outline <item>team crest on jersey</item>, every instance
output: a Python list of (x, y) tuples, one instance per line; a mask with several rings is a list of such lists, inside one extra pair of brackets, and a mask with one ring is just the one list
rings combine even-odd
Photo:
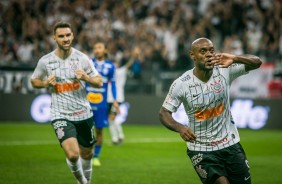
[(58, 139), (62, 139), (63, 138), (65, 134), (63, 130), (65, 128), (58, 128), (56, 131), (56, 132)]
[(216, 81), (215, 79), (214, 83), (212, 83), (210, 84), (212, 91), (216, 93), (220, 93), (223, 89), (223, 87), (221, 83), (221, 80)]
[(198, 166), (196, 166), (196, 170), (200, 177), (206, 179), (207, 178), (207, 174), (206, 170), (205, 170), (201, 168), (203, 166), (200, 165)]
[(70, 63), (70, 69), (73, 73), (74, 72), (78, 69), (78, 65), (79, 61), (77, 60), (71, 60)]

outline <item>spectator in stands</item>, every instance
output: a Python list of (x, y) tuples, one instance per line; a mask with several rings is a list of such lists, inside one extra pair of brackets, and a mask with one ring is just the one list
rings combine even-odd
[[(50, 34), (47, 28), (59, 19), (71, 22), (74, 28), (74, 33), (77, 39), (74, 42), (75, 47), (91, 55), (92, 50), (88, 43), (91, 43), (97, 40), (103, 40), (114, 45), (110, 51), (112, 55), (116, 55), (128, 49), (131, 50), (134, 45), (138, 45), (144, 51), (148, 49), (148, 53), (144, 53), (146, 59), (142, 65), (146, 69), (150, 69), (154, 61), (156, 55), (164, 57), (161, 62), (167, 61), (165, 65), (172, 64), (180, 64), (178, 59), (184, 50), (188, 51), (190, 46), (184, 43), (189, 43), (197, 37), (211, 37), (216, 47), (222, 50), (224, 47), (223, 42), (234, 34), (238, 35), (238, 43), (242, 43), (242, 52), (253, 54), (259, 53), (264, 60), (276, 63), (279, 59), (279, 49), (282, 25), (281, 17), (282, 7), (282, 0), (262, 1), (241, 1), (233, 0), (227, 1), (221, 0), (181, 1), (177, 0), (173, 1), (165, 0), (154, 1), (150, 3), (146, 0), (134, 1), (84, 1), (76, 0), (54, 1), (43, 0), (39, 1), (32, 1), (28, 0), (14, 1), (4, 0), (0, 2), (0, 12), (1, 16), (0, 23), (0, 33), (4, 34), (5, 39), (0, 40), (0, 49), (9, 51), (10, 55), (11, 61), (6, 61), (5, 64), (12, 65), (18, 61), (23, 61), (33, 65), (37, 58), (55, 48), (55, 45), (45, 45), (46, 39)], [(42, 49), (38, 56), (32, 58), (19, 55), (15, 57), (15, 53), (21, 52), (19, 45), (21, 45), (20, 41), (27, 37), (32, 42), (34, 47)], [(160, 49), (156, 49), (155, 43), (161, 43), (165, 47)], [(3, 54), (0, 54), (0, 61), (7, 59)], [(52, 44), (52, 41), (47, 41)]]

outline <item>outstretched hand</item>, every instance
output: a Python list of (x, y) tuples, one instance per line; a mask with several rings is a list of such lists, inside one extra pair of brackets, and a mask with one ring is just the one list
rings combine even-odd
[(219, 53), (221, 54), (216, 54), (212, 59), (212, 60), (214, 64), (214, 66), (218, 66), (222, 68), (226, 68), (230, 66), (232, 64), (233, 64), (235, 56), (235, 55), (230, 54), (226, 53)]

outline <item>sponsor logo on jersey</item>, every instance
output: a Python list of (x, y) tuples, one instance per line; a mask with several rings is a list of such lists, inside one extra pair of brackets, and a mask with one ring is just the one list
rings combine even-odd
[(97, 104), (101, 103), (103, 100), (103, 95), (101, 93), (97, 93), (89, 92), (87, 96), (88, 101), (92, 103)]
[(54, 88), (57, 93), (61, 93), (73, 91), (80, 89), (80, 83), (77, 81), (76, 81), (72, 83), (66, 83), (56, 84), (54, 87)]
[(210, 108), (211, 109), (200, 110), (196, 110), (195, 113), (196, 120), (201, 121), (202, 121), (213, 118), (218, 116), (224, 112), (224, 104), (222, 103), (218, 105), (218, 106)]
[(216, 146), (217, 145), (228, 141), (227, 137), (226, 137), (222, 139), (217, 141), (213, 141), (209, 144), (212, 146)]
[(188, 74), (187, 76), (185, 76), (179, 79), (183, 82), (189, 80), (191, 78)]
[(56, 131), (56, 132), (58, 139), (62, 139), (63, 138), (65, 134), (63, 130), (65, 128), (58, 128)]
[(199, 153), (199, 154), (193, 156), (191, 159), (193, 166), (195, 166), (203, 160), (203, 154)]
[(192, 88), (200, 86), (200, 83), (196, 83), (192, 84), (189, 84), (189, 88)]
[(73, 116), (79, 116), (79, 115), (87, 113), (87, 110), (84, 110), (80, 111), (72, 113)]
[(50, 60), (48, 64), (53, 64), (58, 62), (55, 60), (51, 60), (51, 62)]
[(219, 144), (224, 143), (228, 141), (228, 138), (226, 137), (220, 140), (210, 139), (212, 140), (206, 140), (211, 142), (207, 142), (197, 141), (196, 139), (195, 143), (198, 144), (204, 145), (207, 146), (217, 146)]

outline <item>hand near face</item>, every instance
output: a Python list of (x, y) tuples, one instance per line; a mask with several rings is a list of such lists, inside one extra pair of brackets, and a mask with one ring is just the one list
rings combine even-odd
[(213, 57), (212, 58), (212, 63), (216, 66), (218, 66), (222, 68), (226, 68), (230, 66), (232, 64), (233, 64), (235, 56), (235, 55), (230, 54), (226, 53), (220, 53), (222, 54), (217, 54)]

